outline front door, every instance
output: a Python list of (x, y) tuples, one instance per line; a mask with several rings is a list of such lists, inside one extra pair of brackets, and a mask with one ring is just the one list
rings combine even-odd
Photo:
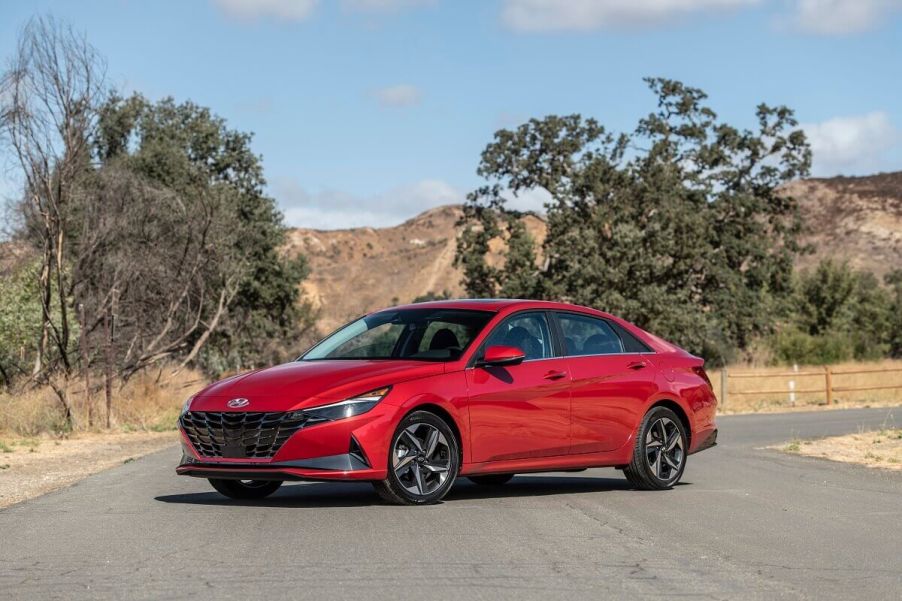
[(555, 356), (548, 319), (545, 313), (536, 311), (516, 314), (508, 318), (493, 330), (477, 354), (478, 356), (490, 345), (505, 345), (520, 348), (525, 354), (525, 360), (517, 365), (501, 367), (475, 367), (467, 369), (472, 457), (474, 462), (481, 462), (564, 455), (570, 451), (570, 380), (566, 359)]

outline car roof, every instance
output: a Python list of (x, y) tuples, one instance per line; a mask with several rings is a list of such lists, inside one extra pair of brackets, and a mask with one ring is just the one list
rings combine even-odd
[(412, 309), (416, 308), (480, 310), (484, 311), (497, 312), (511, 308), (524, 309), (568, 310), (591, 313), (596, 315), (610, 317), (607, 313), (587, 307), (561, 302), (521, 299), (507, 299), (492, 298), (488, 299), (455, 299), (431, 301), (390, 307), (382, 310), (395, 309)]

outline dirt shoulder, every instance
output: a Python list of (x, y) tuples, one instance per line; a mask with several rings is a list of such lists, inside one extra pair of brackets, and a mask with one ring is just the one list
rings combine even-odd
[(177, 433), (173, 431), (159, 432), (104, 433), (80, 434), (67, 439), (33, 438), (29, 439), (0, 437), (0, 508), (32, 498), (72, 484), (90, 475), (116, 466), (177, 443)]
[(789, 453), (821, 458), (885, 469), (902, 470), (902, 429), (887, 429), (812, 440), (794, 441), (773, 448)]
[(738, 415), (784, 413), (813, 412), (828, 411), (850, 409), (902, 407), (902, 398), (893, 398), (859, 402), (855, 401), (834, 403), (829, 405), (825, 404), (802, 404), (792, 405), (784, 402), (767, 404), (761, 403), (756, 406), (729, 406), (724, 408), (718, 407), (718, 415)]

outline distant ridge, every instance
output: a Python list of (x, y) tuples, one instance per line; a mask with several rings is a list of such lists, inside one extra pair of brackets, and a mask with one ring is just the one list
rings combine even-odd
[[(454, 297), (465, 296), (460, 283), (462, 274), (453, 264), (459, 230), (456, 224), (462, 213), (461, 206), (449, 205), (431, 209), (397, 226), (382, 228), (365, 227), (326, 231), (300, 228), (291, 230), (286, 250), (291, 253), (302, 252), (308, 256), (312, 272), (304, 287), (308, 296), (320, 310), (320, 330), (325, 332), (364, 312), (413, 299), (431, 292), (437, 294), (447, 291)], [(809, 268), (825, 257), (846, 260), (855, 268), (873, 270), (880, 278), (892, 268), (902, 268), (902, 171), (862, 177), (842, 177), (801, 180), (787, 185), (784, 189), (797, 197), (808, 231), (803, 241), (817, 245), (814, 254), (801, 256), (797, 262), (800, 269)], [(540, 218), (526, 217), (527, 228), (540, 243), (545, 238), (545, 224)], [(494, 248), (496, 262), (501, 248), (500, 241)]]

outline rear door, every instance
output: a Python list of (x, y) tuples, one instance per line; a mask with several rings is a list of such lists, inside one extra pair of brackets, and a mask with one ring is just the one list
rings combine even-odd
[(657, 390), (651, 352), (642, 343), (617, 324), (601, 318), (580, 313), (556, 312), (555, 316), (559, 333), (562, 338), (567, 369), (571, 377), (571, 453), (576, 454), (615, 450), (626, 443), (638, 424), (644, 403)]
[(471, 367), (466, 370), (469, 393), (472, 456), (474, 462), (481, 462), (551, 456), (568, 454), (570, 447), (570, 379), (567, 370), (567, 361), (555, 352), (549, 315), (543, 311), (530, 311), (511, 315), (494, 329), (477, 353), (477, 360), (488, 346), (501, 344), (520, 348), (526, 356), (524, 361), (517, 365), (501, 367)]

